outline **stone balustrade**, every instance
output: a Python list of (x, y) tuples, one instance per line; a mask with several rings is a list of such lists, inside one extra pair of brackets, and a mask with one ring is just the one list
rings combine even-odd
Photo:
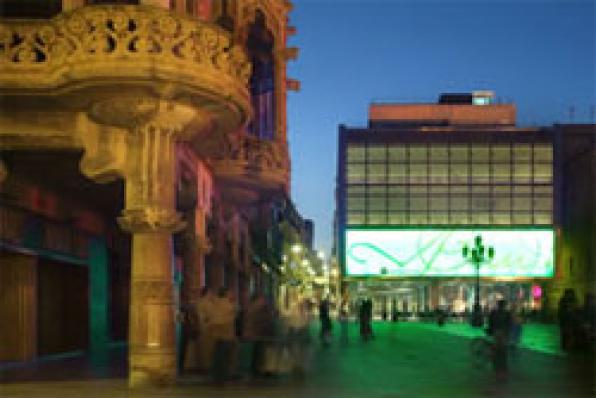
[(172, 14), (167, 10), (149, 6), (102, 5), (81, 7), (61, 14), (50, 20), (13, 20), (5, 19), (0, 21), (0, 90), (4, 91), (28, 89), (38, 91), (87, 83), (97, 87), (99, 79), (142, 79), (167, 80), (217, 94), (233, 95), (234, 89), (245, 96), (250, 72), (250, 65), (242, 48), (232, 43), (230, 35), (217, 26), (182, 16)]

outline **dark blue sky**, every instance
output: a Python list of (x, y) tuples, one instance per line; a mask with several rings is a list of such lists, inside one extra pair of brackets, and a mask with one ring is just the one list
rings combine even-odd
[(332, 244), (332, 228), (336, 166), (338, 124), (365, 125), (370, 101), (435, 102), (440, 92), (463, 92), (481, 89), (495, 90), (497, 98), (517, 104), (519, 125), (543, 125), (569, 121), (569, 107), (575, 106), (574, 122), (589, 122), (594, 119), (591, 108), (596, 106), (595, 6), (592, 0), (294, 0), (294, 9), (289, 19), (298, 31), (288, 45), (300, 47), (299, 59), (289, 64), (288, 76), (302, 81), (302, 92), (289, 94), (288, 105), (289, 140), (292, 159), (292, 196), (303, 216), (315, 220), (315, 246), (329, 252)]

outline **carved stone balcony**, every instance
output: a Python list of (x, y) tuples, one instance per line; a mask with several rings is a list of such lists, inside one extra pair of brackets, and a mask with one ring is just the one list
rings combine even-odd
[(41, 109), (56, 107), (62, 111), (69, 109), (87, 111), (92, 103), (124, 94), (165, 98), (208, 110), (211, 130), (231, 131), (246, 121), (250, 112), (250, 101), (247, 89), (250, 65), (241, 47), (232, 43), (230, 35), (216, 26), (186, 17), (172, 14), (165, 9), (148, 6), (103, 5), (83, 7), (63, 13), (50, 20), (0, 20), (0, 94), (4, 99), (3, 106), (11, 104), (20, 109), (37, 106)]
[(265, 196), (287, 190), (289, 184), (290, 162), (286, 145), (276, 141), (265, 140), (246, 134), (236, 134), (221, 135), (217, 141), (211, 143), (217, 150), (208, 146), (203, 146), (204, 150), (208, 152), (205, 156), (217, 180), (222, 182), (220, 186), (226, 196), (233, 201), (246, 204), (253, 202)]

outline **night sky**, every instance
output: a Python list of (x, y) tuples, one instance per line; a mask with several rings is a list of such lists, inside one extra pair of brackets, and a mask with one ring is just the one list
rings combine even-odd
[(372, 101), (435, 102), (440, 92), (464, 92), (483, 89), (495, 90), (497, 99), (517, 104), (518, 125), (548, 125), (558, 122), (570, 122), (570, 107), (574, 107), (573, 122), (593, 122), (596, 117), (596, 91), (595, 8), (593, 0), (293, 0), (294, 9), (290, 15), (290, 24), (297, 27), (298, 34), (290, 38), (289, 45), (300, 47), (299, 59), (289, 63), (288, 76), (301, 81), (302, 89), (297, 93), (290, 92), (288, 100), (289, 143), (292, 157), (292, 197), (304, 217), (315, 221), (315, 246), (329, 253), (332, 243), (338, 124), (343, 123), (352, 126), (366, 126), (368, 106)]

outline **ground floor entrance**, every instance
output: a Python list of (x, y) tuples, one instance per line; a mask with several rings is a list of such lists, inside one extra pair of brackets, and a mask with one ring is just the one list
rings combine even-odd
[[(441, 309), (453, 315), (463, 315), (471, 312), (474, 303), (476, 286), (474, 278), (466, 279), (395, 280), (373, 280), (351, 281), (346, 283), (347, 289), (352, 302), (356, 307), (358, 300), (367, 297), (372, 298), (374, 316), (382, 317), (384, 313), (391, 314), (395, 308), (403, 316), (418, 316)], [(496, 306), (498, 300), (503, 299), (523, 310), (528, 312), (540, 310), (542, 305), (542, 287), (539, 281), (526, 280), (522, 281), (501, 281), (488, 279), (480, 281), (480, 302), (484, 311), (488, 311)]]

